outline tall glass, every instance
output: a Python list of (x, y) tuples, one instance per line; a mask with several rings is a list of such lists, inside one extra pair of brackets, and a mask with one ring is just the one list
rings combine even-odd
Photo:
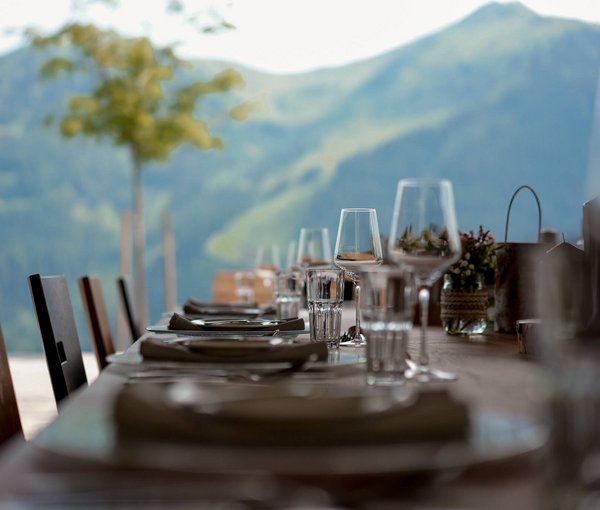
[(396, 195), (389, 241), (389, 256), (400, 268), (408, 270), (414, 273), (416, 285), (420, 288), (418, 295), (421, 317), (420, 352), (416, 368), (406, 375), (422, 382), (452, 380), (457, 377), (453, 374), (433, 369), (429, 365), (429, 358), (427, 348), (427, 334), (430, 288), (461, 255), (461, 248), (455, 210), (452, 185), (448, 180), (432, 179), (406, 179), (399, 182)]
[(344, 273), (342, 269), (336, 268), (326, 269), (309, 269), (306, 276), (310, 334), (311, 341), (326, 341), (329, 349), (339, 349), (342, 308), (344, 295)]
[(301, 290), (302, 292), (300, 273), (299, 271), (280, 271), (276, 273), (275, 282), (275, 300), (277, 319), (295, 318), (299, 316), (299, 308), (301, 300)]
[(355, 292), (356, 322), (353, 334), (348, 342), (342, 344), (358, 347), (366, 345), (365, 338), (360, 329), (360, 270), (365, 267), (381, 265), (383, 261), (382, 249), (376, 213), (375, 209), (359, 208), (345, 208), (341, 210), (333, 262), (345, 271), (346, 275), (353, 280)]
[(415, 300), (414, 277), (409, 271), (403, 271), (393, 266), (368, 267), (361, 272), (362, 291), (361, 310), (363, 330), (367, 340), (366, 352), (367, 362), (367, 384), (374, 385), (403, 384), (405, 380), (405, 373), (408, 369), (407, 358), (408, 331), (412, 328)]

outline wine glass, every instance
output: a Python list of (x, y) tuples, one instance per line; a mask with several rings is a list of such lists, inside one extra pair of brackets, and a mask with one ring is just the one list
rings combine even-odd
[(430, 368), (426, 342), (427, 332), (430, 288), (461, 255), (461, 247), (455, 211), (452, 185), (448, 180), (434, 179), (406, 179), (399, 181), (395, 201), (388, 249), (391, 260), (402, 268), (414, 272), (415, 282), (420, 289), (418, 295), (421, 317), (420, 352), (417, 366), (407, 375), (421, 382), (456, 379), (456, 375)]
[(264, 288), (269, 294), (273, 285), (275, 274), (280, 269), (280, 254), (278, 245), (272, 244), (274, 245), (259, 245), (256, 252), (255, 269), (256, 274), (261, 280)]
[(346, 335), (350, 338), (350, 342), (343, 342), (342, 345), (362, 346), (366, 344), (365, 338), (360, 329), (360, 297), (359, 274), (360, 269), (366, 266), (382, 265), (383, 258), (376, 211), (375, 209), (359, 208), (345, 208), (341, 210), (333, 262), (339, 267), (343, 268), (347, 276), (351, 278), (354, 284), (356, 313), (356, 322), (353, 335), (349, 331)]
[(305, 271), (309, 268), (327, 267), (331, 265), (332, 261), (329, 232), (327, 228), (301, 228), (298, 244), (297, 260), (297, 264), (301, 269)]
[(290, 240), (288, 244), (287, 254), (286, 261), (286, 266), (285, 266), (287, 270), (296, 270), (297, 268), (296, 264), (297, 260), (298, 246), (298, 240)]

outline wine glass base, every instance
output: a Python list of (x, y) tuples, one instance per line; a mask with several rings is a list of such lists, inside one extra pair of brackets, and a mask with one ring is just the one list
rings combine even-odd
[(347, 347), (357, 347), (357, 348), (366, 346), (366, 341), (364, 340), (358, 340), (358, 342), (355, 340), (349, 340), (341, 342), (340, 341), (340, 346)]
[(406, 378), (410, 380), (422, 383), (435, 382), (446, 382), (455, 381), (457, 378), (456, 374), (436, 369), (432, 369), (428, 367), (417, 366), (410, 369), (405, 373)]
[(356, 336), (354, 327), (351, 327), (348, 331), (343, 334), (340, 340), (340, 346), (349, 347), (362, 347), (366, 346), (366, 340), (365, 336), (361, 333)]

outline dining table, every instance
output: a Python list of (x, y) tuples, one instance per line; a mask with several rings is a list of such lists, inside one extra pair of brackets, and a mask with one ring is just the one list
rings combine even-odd
[[(300, 471), (271, 469), (260, 451), (250, 454), (241, 447), (205, 449), (181, 440), (169, 455), (169, 445), (145, 443), (143, 455), (129, 457), (119, 450), (114, 413), (115, 402), (123, 388), (135, 378), (143, 388), (188, 378), (197, 387), (219, 383), (225, 386), (288, 385), (297, 378), (309, 379), (312, 373), (303, 370), (278, 373), (276, 377), (249, 377), (225, 378), (213, 369), (201, 377), (189, 371), (172, 371), (172, 379), (144, 380), (143, 374), (151, 370), (139, 356), (140, 344), (155, 333), (148, 331), (125, 352), (118, 355), (93, 383), (76, 391), (60, 409), (57, 418), (30, 441), (15, 440), (0, 450), (0, 506), (110, 507), (193, 508), (340, 508), (523, 509), (540, 508), (547, 486), (544, 474), (544, 446), (548, 438), (545, 423), (547, 383), (542, 365), (520, 354), (516, 335), (495, 333), (491, 327), (482, 335), (467, 337), (447, 335), (441, 327), (430, 327), (428, 341), (431, 365), (457, 374), (457, 380), (438, 384), (467, 406), (470, 415), (490, 417), (501, 425), (477, 431), (486, 437), (466, 454), (440, 462), (440, 457), (410, 445), (378, 449), (378, 470), (369, 465), (373, 459), (350, 444), (344, 447), (352, 453), (352, 467), (327, 463), (327, 448), (310, 457), (312, 449), (298, 455), (304, 465)], [(330, 352), (319, 375), (330, 391), (366, 388), (365, 348), (345, 347)], [(409, 333), (409, 354), (416, 360), (419, 335), (417, 327)], [(354, 310), (349, 302), (343, 310), (342, 327), (347, 328), (354, 320)], [(403, 391), (419, 391), (421, 384), (409, 381), (400, 386)], [(309, 335), (304, 331), (296, 341), (309, 342)]]

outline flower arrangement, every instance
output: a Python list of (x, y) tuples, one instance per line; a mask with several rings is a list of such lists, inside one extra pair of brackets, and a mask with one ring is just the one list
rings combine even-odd
[(474, 290), (478, 288), (479, 284), (490, 280), (494, 275), (496, 268), (496, 243), (494, 238), (490, 231), (484, 231), (482, 226), (480, 226), (476, 236), (472, 230), (469, 233), (461, 232), (460, 237), (462, 248), (462, 255), (460, 259), (452, 265), (446, 274), (450, 277), (454, 289)]
[(448, 245), (447, 238), (445, 232), (439, 234), (433, 226), (425, 229), (418, 235), (413, 232), (412, 226), (407, 226), (397, 244), (400, 249), (409, 254), (417, 254), (421, 253), (431, 255), (438, 255), (442, 256), (446, 253)]

